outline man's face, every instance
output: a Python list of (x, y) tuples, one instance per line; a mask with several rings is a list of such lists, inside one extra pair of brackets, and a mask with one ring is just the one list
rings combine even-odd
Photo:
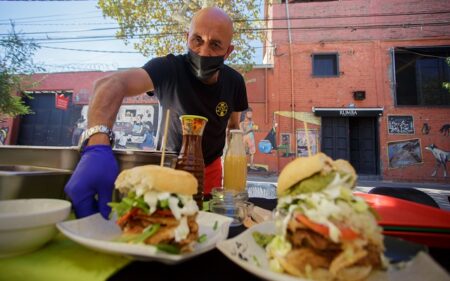
[(231, 43), (232, 35), (232, 26), (225, 20), (214, 18), (214, 13), (204, 13), (195, 18), (192, 23), (188, 36), (188, 46), (192, 51), (201, 56), (223, 56), (225, 60), (232, 51), (234, 47)]

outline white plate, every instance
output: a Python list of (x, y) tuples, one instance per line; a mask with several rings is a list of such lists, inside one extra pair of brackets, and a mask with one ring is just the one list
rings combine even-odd
[(217, 247), (222, 253), (239, 266), (248, 271), (263, 279), (277, 281), (307, 281), (304, 279), (284, 274), (274, 272), (269, 269), (268, 261), (265, 250), (256, 243), (252, 235), (253, 231), (258, 231), (262, 233), (266, 233), (270, 234), (275, 232), (275, 225), (273, 221), (268, 221), (253, 226), (234, 238), (218, 243)]
[[(255, 225), (244, 232), (232, 239), (231, 239), (217, 243), (217, 248), (226, 256), (235, 263), (246, 270), (265, 280), (280, 281), (310, 281), (312, 280), (292, 276), (287, 274), (274, 272), (270, 270), (265, 250), (254, 241), (252, 234), (255, 231), (268, 234), (275, 233), (275, 225), (274, 221), (269, 221)], [(376, 272), (371, 274), (368, 281), (372, 281), (387, 280), (384, 272)]]
[[(217, 248), (226, 256), (235, 263), (244, 269), (263, 279), (275, 281), (311, 281), (309, 280), (293, 276), (286, 274), (273, 272), (269, 268), (268, 261), (265, 250), (256, 243), (252, 235), (253, 231), (258, 231), (262, 233), (275, 233), (275, 225), (273, 220), (255, 225), (232, 239), (222, 241), (217, 244)], [(403, 261), (398, 268), (395, 264), (388, 267), (388, 271), (378, 271), (372, 272), (367, 281), (404, 280), (414, 281), (421, 280), (450, 280), (448, 273), (437, 264), (426, 252), (416, 249), (417, 252), (412, 257), (408, 249), (412, 243), (395, 238), (385, 236), (385, 242), (390, 256), (401, 255)], [(412, 245), (418, 245), (413, 243)]]
[[(226, 239), (228, 235), (229, 227), (232, 219), (221, 215), (200, 211), (197, 217), (197, 222), (199, 225), (199, 235), (206, 234), (207, 238), (205, 242), (196, 244), (193, 252), (179, 255), (169, 254), (157, 251), (155, 247), (149, 245), (139, 244), (132, 244), (117, 242), (113, 241), (118, 238), (122, 233), (119, 227), (116, 225), (115, 220), (106, 220), (99, 214), (92, 215), (88, 217), (76, 220), (61, 222), (57, 224), (57, 228), (65, 235), (72, 240), (91, 249), (103, 252), (127, 256), (138, 260), (153, 261), (157, 261), (169, 264), (175, 264), (214, 249), (217, 243)], [(215, 231), (214, 226), (217, 221), (217, 227)]]

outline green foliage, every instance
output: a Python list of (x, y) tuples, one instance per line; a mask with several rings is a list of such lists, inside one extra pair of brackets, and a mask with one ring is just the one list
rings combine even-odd
[[(450, 92), (450, 82), (443, 82), (442, 86)], [(447, 63), (450, 67), (450, 57), (447, 57), (446, 60)]]
[(31, 41), (23, 40), (19, 33), (15, 32), (14, 23), (11, 22), (11, 30), (8, 35), (0, 39), (0, 116), (7, 116), (12, 117), (19, 115), (27, 114), (31, 113), (30, 109), (24, 103), (21, 97), (13, 94), (18, 93), (22, 93), (25, 88), (34, 85), (31, 81), (31, 75), (37, 71), (42, 71), (43, 69), (34, 63), (32, 57), (34, 53), (39, 47), (38, 45)]
[(263, 33), (259, 33), (252, 30), (260, 27), (261, 22), (250, 20), (261, 18), (260, 14), (262, 2), (261, 0), (215, 0), (209, 1), (203, 0), (190, 0), (182, 1), (176, 0), (158, 1), (136, 0), (99, 0), (98, 3), (104, 15), (112, 18), (118, 22), (120, 29), (116, 34), (117, 38), (122, 38), (126, 44), (131, 44), (130, 39), (140, 39), (132, 46), (146, 56), (164, 56), (170, 53), (179, 54), (186, 52), (186, 33), (189, 28), (190, 20), (195, 12), (205, 5), (220, 7), (230, 15), (234, 22), (235, 34), (233, 40), (236, 49), (227, 60), (229, 64), (247, 65), (242, 70), (248, 70), (255, 52), (251, 44), (251, 40), (262, 40)]

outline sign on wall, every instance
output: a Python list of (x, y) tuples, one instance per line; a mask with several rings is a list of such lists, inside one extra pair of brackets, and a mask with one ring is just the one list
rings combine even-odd
[(388, 115), (388, 120), (387, 118), (388, 126), (388, 132), (389, 134), (402, 135), (413, 134), (415, 133), (414, 126), (413, 116), (409, 115)]
[(69, 102), (69, 96), (67, 97), (66, 98), (64, 94), (61, 94), (55, 93), (55, 107), (58, 109), (67, 110)]
[(388, 142), (388, 156), (389, 168), (399, 168), (421, 163), (423, 162), (421, 152), (421, 145), (419, 139), (408, 139), (410, 140), (405, 140)]
[(291, 134), (289, 133), (282, 133), (280, 134), (281, 142), (280, 140), (280, 145), (278, 148), (282, 154), (280, 155), (283, 157), (289, 157), (291, 153)]
[(307, 138), (309, 138), (309, 143), (311, 152), (311, 156), (317, 153), (318, 149), (318, 142), (319, 138), (318, 131), (317, 129), (308, 129), (307, 134), (305, 134), (305, 130), (303, 129), (297, 129), (296, 136), (297, 143), (296, 148), (297, 152), (296, 150), (297, 157), (305, 157), (309, 156), (308, 153), (308, 149), (307, 147), (308, 143)]

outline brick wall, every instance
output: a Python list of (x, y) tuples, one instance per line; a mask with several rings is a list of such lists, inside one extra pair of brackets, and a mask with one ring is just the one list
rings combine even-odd
[[(276, 47), (274, 54), (274, 73), (269, 78), (269, 98), (268, 103), (270, 112), (283, 111), (311, 112), (311, 107), (344, 107), (351, 103), (358, 107), (384, 107), (384, 114), (379, 120), (380, 171), (383, 178), (389, 180), (444, 182), (450, 182), (449, 178), (443, 179), (441, 169), (437, 177), (430, 177), (435, 162), (431, 153), (423, 148), (432, 143), (445, 150), (450, 151), (450, 137), (441, 135), (438, 130), (444, 124), (450, 123), (450, 107), (435, 107), (431, 108), (418, 106), (398, 107), (394, 104), (394, 90), (392, 69), (391, 48), (403, 46), (450, 46), (450, 1), (388, 0), (378, 1), (339, 1), (289, 4), (290, 18), (298, 18), (291, 21), (293, 45), (289, 48), (286, 20), (274, 20), (273, 43)], [(422, 163), (402, 168), (392, 169), (388, 168), (387, 142), (419, 138), (421, 145)], [(327, 78), (312, 78), (312, 53), (339, 53), (339, 77)], [(398, 115), (412, 115), (414, 119), (415, 133), (411, 135), (388, 135), (387, 130), (387, 118), (389, 114)], [(294, 134), (296, 129), (303, 128), (303, 122), (295, 121), (289, 118), (279, 117), (278, 131)], [(273, 5), (273, 14), (275, 18), (286, 18), (285, 4)], [(354, 101), (352, 91), (361, 90), (366, 91), (366, 99), (362, 101)], [(422, 134), (421, 129), (425, 121), (432, 127), (428, 135)], [(282, 168), (289, 159), (281, 158), (278, 167)], [(293, 83), (291, 83), (291, 65), (293, 65)]]

